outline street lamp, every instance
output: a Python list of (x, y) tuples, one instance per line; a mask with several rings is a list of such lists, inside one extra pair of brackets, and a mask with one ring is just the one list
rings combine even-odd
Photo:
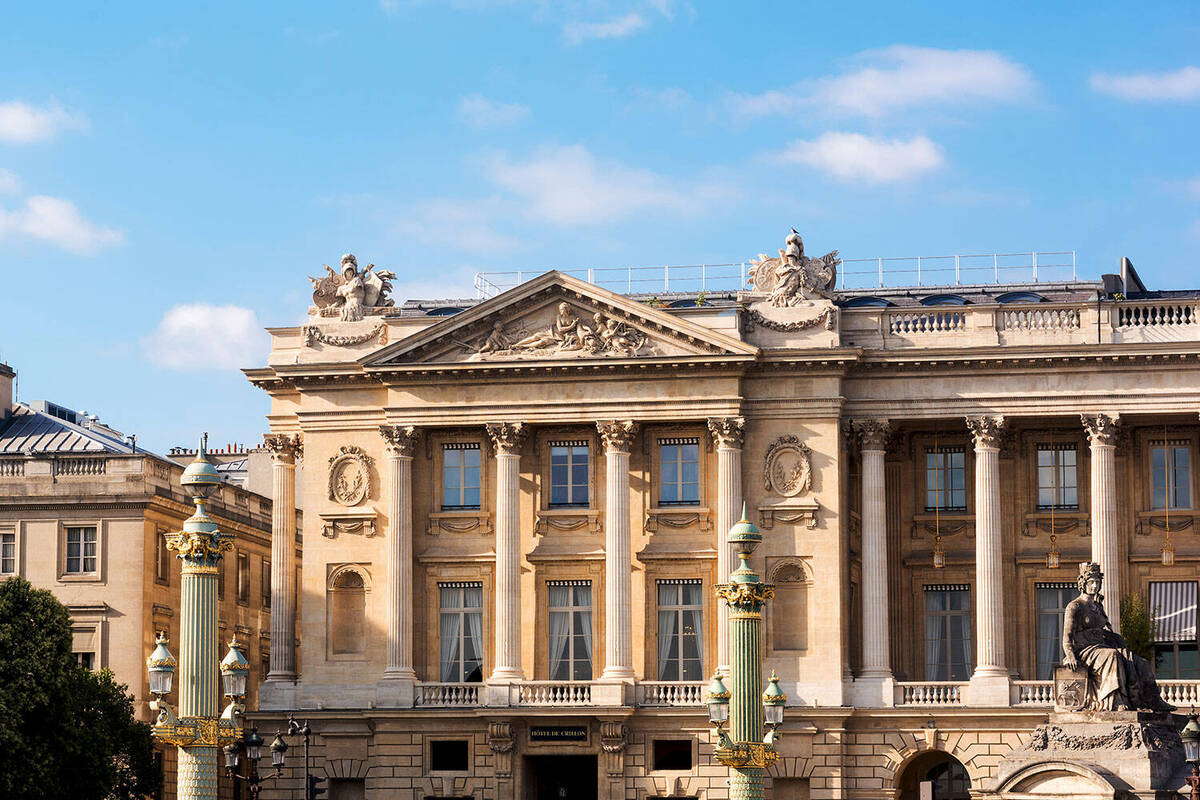
[[(761, 684), (761, 665), (760, 648), (762, 613), (768, 600), (774, 596), (774, 587), (761, 581), (749, 564), (749, 558), (762, 539), (761, 532), (748, 520), (744, 504), (742, 516), (729, 532), (728, 539), (739, 560), (738, 568), (730, 574), (730, 583), (714, 587), (718, 598), (724, 601), (729, 616), (730, 686), (726, 687), (719, 674), (713, 677), (706, 697), (710, 720), (719, 736), (719, 745), (714, 751), (714, 759), (731, 769), (730, 800), (760, 800), (763, 796), (763, 780), (765, 769), (775, 763), (778, 757), (774, 745), (776, 730), (782, 723), (786, 697), (779, 686), (777, 676), (773, 674), (766, 691), (759, 695)], [(725, 720), (730, 722), (728, 734), (724, 728)]]
[(1191, 788), (1191, 800), (1200, 800), (1200, 725), (1194, 712), (1180, 734), (1183, 745), (1185, 760), (1192, 768), (1192, 774), (1186, 778), (1188, 784)]

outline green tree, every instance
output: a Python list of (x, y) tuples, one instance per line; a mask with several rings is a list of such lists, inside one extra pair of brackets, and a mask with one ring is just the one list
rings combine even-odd
[(0, 585), (0, 797), (16, 800), (48, 798), (75, 798), (79, 800), (134, 799), (156, 792), (161, 784), (161, 771), (155, 764), (149, 726), (134, 719), (132, 699), (107, 669), (95, 673), (77, 664), (71, 650), (72, 638), (69, 611), (48, 591), (36, 589), (25, 579), (14, 576)]
[(1121, 601), (1120, 630), (1129, 650), (1154, 664), (1154, 645), (1157, 633), (1157, 622), (1146, 606), (1140, 593), (1135, 592), (1125, 596)]

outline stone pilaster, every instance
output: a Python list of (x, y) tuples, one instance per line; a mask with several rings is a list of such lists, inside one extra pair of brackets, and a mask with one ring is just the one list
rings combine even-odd
[[(296, 513), (295, 480), (296, 460), (302, 456), (303, 448), (301, 435), (272, 434), (264, 436), (264, 448), (269, 451), (272, 463), (272, 478), (273, 484), (272, 507), (271, 610), (270, 620), (271, 642), (268, 682), (294, 682), (297, 678), (295, 645), (297, 604), (296, 582)], [(268, 689), (267, 700), (272, 695)]]
[(1090, 504), (1092, 561), (1099, 563), (1104, 576), (1105, 591), (1104, 606), (1114, 631), (1120, 631), (1120, 602), (1122, 582), (1117, 523), (1117, 507), (1115, 454), (1119, 429), (1119, 416), (1097, 413), (1082, 415), (1082, 422), (1089, 436), (1090, 454)]
[(525, 680), (521, 662), (521, 589), (520, 563), (521, 559), (520, 506), (520, 452), (528, 435), (528, 427), (524, 422), (509, 423), (490, 423), (485, 427), (495, 449), (497, 490), (495, 547), (496, 551), (494, 664), (490, 681), (500, 683)]
[(413, 704), (417, 676), (414, 669), (413, 651), (412, 482), (412, 459), (419, 436), (416, 427), (404, 425), (380, 426), (388, 455), (390, 485), (386, 553), (386, 607), (387, 615), (386, 666), (379, 692), (380, 705), (409, 706)]
[[(727, 540), (730, 530), (739, 518), (742, 501), (741, 462), (745, 424), (744, 419), (739, 417), (709, 418), (707, 422), (717, 453), (718, 478), (716, 540), (718, 584), (728, 584), (732, 560), (732, 550)], [(729, 675), (729, 622), (726, 614), (718, 614), (717, 626), (718, 669), (725, 675)]]
[(862, 701), (875, 701), (883, 705), (891, 705), (894, 701), (889, 652), (888, 560), (887, 539), (885, 460), (887, 439), (891, 431), (888, 420), (861, 420), (853, 422), (853, 429), (859, 438), (862, 468), (861, 489), (862, 552), (862, 650), (863, 658), (860, 681), (878, 685), (867, 688), (871, 697), (863, 697)]
[(1005, 659), (1003, 587), (1003, 559), (1000, 502), (999, 450), (1005, 423), (1004, 416), (967, 417), (966, 423), (974, 439), (975, 467), (976, 566), (975, 616), (976, 620), (976, 662), (968, 692), (968, 704), (973, 705), (1007, 706), (1009, 702), (1009, 682)]
[(605, 448), (606, 470), (605, 515), (605, 667), (601, 677), (605, 680), (630, 681), (634, 679), (632, 642), (632, 622), (631, 589), (632, 582), (629, 498), (629, 464), (630, 450), (637, 433), (637, 423), (630, 421), (601, 421), (596, 424)]

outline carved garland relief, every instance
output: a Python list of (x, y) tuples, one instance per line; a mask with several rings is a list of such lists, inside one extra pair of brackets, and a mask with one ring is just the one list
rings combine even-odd
[(527, 356), (553, 357), (574, 356), (632, 356), (653, 351), (645, 333), (613, 316), (597, 312), (593, 313), (590, 320), (582, 319), (567, 302), (559, 302), (555, 316), (547, 328), (531, 331), (507, 328), (504, 320), (497, 320), (488, 334), (462, 347), (472, 353), (471, 360), (499, 360)]
[(351, 507), (360, 505), (370, 497), (371, 483), (371, 467), (374, 460), (359, 447), (348, 445), (340, 448), (339, 452), (330, 458), (328, 485), (329, 498), (340, 505)]

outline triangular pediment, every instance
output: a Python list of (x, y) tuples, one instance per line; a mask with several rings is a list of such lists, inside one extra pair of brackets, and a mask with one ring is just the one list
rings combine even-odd
[(363, 366), (369, 369), (423, 365), (487, 366), (536, 362), (608, 362), (645, 359), (754, 358), (757, 347), (554, 270), (396, 342), (364, 359)]

